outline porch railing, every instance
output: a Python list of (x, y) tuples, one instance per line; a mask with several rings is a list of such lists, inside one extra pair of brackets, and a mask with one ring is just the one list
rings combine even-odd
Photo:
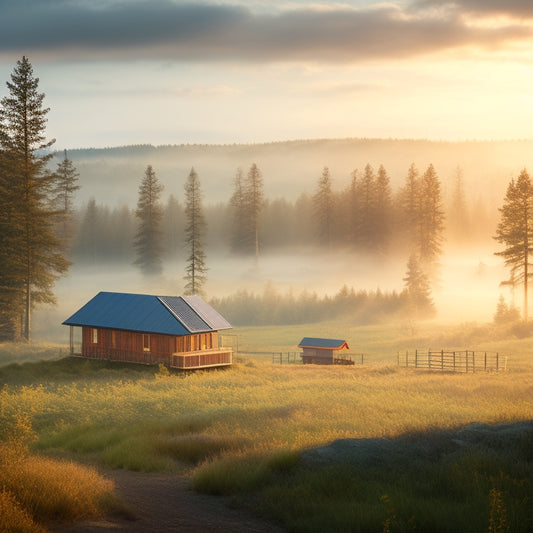
[(171, 357), (171, 367), (179, 369), (191, 369), (231, 365), (233, 350), (229, 348), (218, 348), (216, 349), (204, 350), (182, 353), (174, 353)]

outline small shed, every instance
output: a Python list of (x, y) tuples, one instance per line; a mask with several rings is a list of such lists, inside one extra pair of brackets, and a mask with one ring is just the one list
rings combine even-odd
[(70, 354), (86, 358), (148, 364), (161, 364), (180, 369), (193, 369), (232, 365), (232, 348), (221, 347), (221, 339), (219, 332), (232, 327), (220, 314), (198, 296), (157, 296), (142, 294), (100, 292), (63, 323), (70, 326)]
[(301, 355), (303, 364), (320, 364), (324, 365), (343, 364), (353, 364), (353, 360), (343, 357), (340, 353), (341, 349), (350, 349), (346, 340), (318, 338), (304, 337), (298, 346), (302, 351)]

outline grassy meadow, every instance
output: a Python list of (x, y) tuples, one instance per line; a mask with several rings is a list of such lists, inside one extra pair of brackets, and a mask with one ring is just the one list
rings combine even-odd
[[(51, 505), (52, 512), (22, 493), (29, 474), (0, 477), (0, 509), (10, 508), (45, 529), (52, 519), (74, 520), (103, 512), (114, 504), (113, 489), (95, 468), (176, 472), (189, 476), (194, 490), (231, 496), (235, 505), (246, 506), (292, 531), (532, 531), (531, 495), (533, 491), (533, 436), (530, 431), (486, 447), (458, 446), (454, 433), (473, 422), (506, 427), (533, 419), (533, 338), (506, 340), (489, 326), (467, 325), (454, 326), (416, 325), (353, 327), (332, 322), (319, 325), (237, 329), (239, 354), (232, 368), (190, 373), (172, 373), (164, 367), (148, 367), (50, 356), (50, 347), (34, 348), (21, 364), (12, 362), (26, 351), (9, 345), (0, 346), (0, 418), (2, 471), (35, 461), (43, 466), (26, 468), (38, 477), (61, 468), (80, 468), (78, 475), (91, 495), (69, 512)], [(397, 350), (430, 348), (496, 350), (508, 357), (507, 371), (498, 373), (442, 374), (396, 367)], [(293, 352), (303, 336), (347, 338), (351, 351), (366, 353), (364, 366), (334, 367), (271, 364), (271, 352)], [(349, 458), (317, 463), (309, 453), (339, 439), (356, 439), (376, 446), (364, 464), (353, 464)], [(384, 442), (393, 447), (391, 453), (377, 453)], [(57, 489), (40, 490), (52, 500)]]

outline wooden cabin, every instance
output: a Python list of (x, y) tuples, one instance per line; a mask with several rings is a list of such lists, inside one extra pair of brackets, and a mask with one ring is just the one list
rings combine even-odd
[(354, 364), (353, 359), (344, 357), (339, 351), (343, 349), (349, 349), (347, 341), (343, 340), (318, 338), (304, 337), (298, 346), (302, 351), (301, 356), (303, 364), (319, 364), (323, 365), (344, 364)]
[(147, 364), (164, 364), (169, 367), (180, 369), (194, 369), (232, 365), (232, 348), (221, 347), (221, 338), (219, 332), (232, 327), (222, 316), (198, 296), (156, 296), (139, 294), (100, 292), (62, 324), (70, 326), (70, 354), (86, 358)]

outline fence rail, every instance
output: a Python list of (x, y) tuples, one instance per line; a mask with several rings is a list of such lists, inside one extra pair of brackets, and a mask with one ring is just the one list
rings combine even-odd
[(301, 363), (299, 356), (299, 352), (272, 352), (272, 363), (277, 364), (296, 364)]
[(397, 358), (398, 362), (398, 366), (409, 367), (438, 371), (466, 373), (481, 371), (497, 371), (506, 369), (507, 361), (507, 357), (497, 352), (475, 351), (471, 350), (457, 351), (444, 350), (436, 351), (429, 350), (425, 351), (419, 350), (398, 352)]

